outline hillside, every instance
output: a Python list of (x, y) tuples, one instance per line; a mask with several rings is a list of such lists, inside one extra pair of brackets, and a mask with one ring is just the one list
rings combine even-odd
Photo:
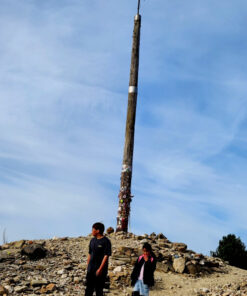
[[(224, 296), (247, 295), (247, 271), (230, 266), (218, 258), (207, 257), (187, 249), (186, 244), (170, 242), (163, 234), (155, 234), (140, 236), (129, 233), (112, 233), (107, 235), (111, 240), (113, 249), (109, 264), (109, 288), (105, 289), (105, 293), (110, 296), (115, 295), (122, 296), (131, 295), (130, 276), (133, 264), (141, 250), (142, 245), (146, 240), (151, 244), (158, 259), (157, 268), (155, 275), (156, 283), (150, 294), (154, 296), (169, 295), (191, 296), (195, 295)], [(74, 238), (54, 238), (49, 240), (23, 241), (14, 242), (0, 246), (0, 295), (83, 295), (86, 270), (86, 261), (88, 250), (88, 246), (91, 236)]]

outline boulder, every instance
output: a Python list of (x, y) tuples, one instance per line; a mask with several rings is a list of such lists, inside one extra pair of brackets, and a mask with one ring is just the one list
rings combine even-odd
[(167, 249), (172, 247), (172, 244), (170, 243), (168, 243), (164, 241), (158, 241), (158, 246), (161, 248), (167, 248)]
[(167, 271), (175, 272), (175, 270), (174, 270), (172, 262), (168, 261), (167, 262), (163, 262), (164, 264), (164, 268), (166, 269), (167, 267)]
[(119, 266), (115, 267), (113, 271), (114, 273), (121, 272), (122, 272), (123, 269), (122, 266)]
[(12, 243), (13, 248), (19, 249), (22, 248), (25, 243), (25, 240), (19, 240), (21, 241), (16, 241)]
[(174, 269), (171, 262), (169, 261), (165, 261), (163, 262), (157, 262), (157, 271), (161, 271), (166, 273), (170, 271), (173, 272), (174, 272)]
[(186, 261), (185, 258), (181, 257), (179, 258), (174, 258), (173, 263), (173, 267), (175, 271), (175, 272), (179, 273), (183, 273), (185, 269), (185, 265)]
[(15, 261), (15, 258), (20, 254), (19, 250), (15, 249), (6, 249), (8, 250), (4, 250), (0, 251), (0, 262), (11, 262)]
[(15, 292), (18, 293), (24, 292), (27, 288), (26, 286), (16, 286), (14, 289)]
[(132, 256), (130, 255), (134, 254), (136, 255), (138, 253), (138, 249), (135, 249), (130, 247), (120, 246), (122, 247), (118, 247), (117, 250), (117, 254), (128, 256)]
[[(209, 260), (205, 262), (204, 260), (204, 264), (208, 267), (219, 267), (219, 262), (211, 260)], [(200, 263), (201, 265), (201, 261), (202, 261), (201, 259)]]
[(80, 277), (75, 277), (74, 276), (73, 281), (75, 284), (79, 284), (81, 281)]
[(145, 238), (145, 239), (140, 240), (140, 244), (142, 244), (143, 246), (143, 244), (148, 242), (149, 240), (149, 238)]
[(39, 280), (32, 280), (30, 283), (31, 286), (35, 287), (45, 285), (49, 284), (48, 283), (46, 279), (41, 279)]
[(194, 275), (200, 272), (200, 266), (191, 262), (192, 261), (190, 261), (186, 263), (186, 271), (190, 274)]
[(46, 286), (42, 286), (42, 287), (40, 291), (41, 294), (51, 293), (55, 291), (56, 289), (56, 285), (52, 283), (50, 284), (49, 284)]
[(8, 243), (4, 243), (6, 244), (1, 245), (1, 250), (5, 250), (10, 248), (10, 245)]
[(4, 286), (0, 285), (0, 295), (4, 295), (8, 294), (8, 291)]
[(197, 253), (193, 254), (193, 257), (196, 259), (201, 259), (205, 256), (202, 255), (204, 254)]
[(158, 239), (167, 239), (164, 235), (163, 233), (159, 233), (157, 236)]
[(52, 292), (55, 291), (56, 287), (57, 286), (53, 283), (50, 284), (49, 283), (46, 287), (46, 291), (48, 292)]
[(114, 233), (114, 228), (110, 227), (108, 229), (107, 227), (106, 233), (109, 234)]
[(172, 246), (174, 249), (180, 252), (185, 252), (187, 248), (187, 245), (183, 243), (173, 243)]
[(21, 250), (21, 254), (29, 257), (29, 259), (34, 260), (42, 259), (42, 258), (46, 257), (47, 251), (42, 245), (33, 243), (35, 244), (25, 245)]

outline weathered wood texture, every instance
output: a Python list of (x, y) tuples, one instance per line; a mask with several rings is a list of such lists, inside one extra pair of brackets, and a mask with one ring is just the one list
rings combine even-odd
[(131, 198), (131, 188), (132, 170), (133, 156), (134, 144), (135, 122), (136, 115), (137, 95), (138, 80), (139, 60), (140, 35), (141, 21), (141, 17), (138, 13), (135, 17), (134, 26), (133, 37), (132, 52), (131, 61), (130, 76), (129, 85), (128, 104), (126, 124), (125, 138), (125, 142), (122, 167), (121, 178), (120, 190), (119, 197), (119, 204), (117, 222), (117, 231), (123, 231), (127, 232), (128, 230), (129, 219)]

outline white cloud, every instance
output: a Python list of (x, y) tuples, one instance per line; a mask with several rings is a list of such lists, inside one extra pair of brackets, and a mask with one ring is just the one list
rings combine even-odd
[[(87, 234), (95, 220), (103, 220), (107, 226), (115, 224), (121, 162), (123, 150), (132, 28), (136, 5), (135, 1), (65, 1), (20, 2), (16, 0), (9, 0), (2, 3), (0, 26), (1, 43), (0, 96), (0, 204), (0, 231), (6, 226), (9, 239), (31, 238)], [(246, 42), (245, 33), (245, 2), (239, 0), (233, 4), (230, 0), (223, 3), (208, 1), (169, 2), (160, 0), (155, 3), (148, 1), (142, 3), (143, 22), (142, 27), (139, 94), (137, 114), (133, 180), (132, 229), (137, 232), (164, 232), (170, 240), (185, 241), (191, 249), (206, 252), (215, 248), (221, 236), (230, 232), (243, 233), (246, 222), (245, 214), (246, 178), (245, 167), (246, 145), (246, 54), (243, 49)]]

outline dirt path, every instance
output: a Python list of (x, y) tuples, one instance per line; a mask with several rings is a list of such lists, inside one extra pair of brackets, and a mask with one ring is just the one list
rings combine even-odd
[[(150, 292), (150, 296), (171, 296), (169, 295), (178, 296), (186, 296), (199, 295), (199, 292), (203, 292), (208, 295), (215, 295), (229, 292), (230, 294), (237, 291), (242, 284), (243, 287), (245, 282), (247, 286), (247, 270), (244, 270), (233, 267), (227, 266), (226, 273), (215, 273), (207, 276), (196, 278), (191, 277), (187, 275), (183, 275), (168, 273), (156, 272), (157, 283), (153, 290)], [(247, 291), (242, 293), (238, 295), (247, 295)]]
[[(185, 274), (163, 273), (165, 272), (156, 271), (155, 274), (156, 283), (154, 288), (152, 288), (150, 292), (150, 296), (200, 296), (204, 295), (211, 296), (247, 296), (247, 270), (243, 270), (235, 267), (227, 266), (225, 269), (225, 273), (213, 273), (213, 274), (201, 277), (193, 277)], [(131, 295), (132, 287), (125, 287), (127, 288), (123, 291), (110, 290), (109, 296), (122, 296)]]

